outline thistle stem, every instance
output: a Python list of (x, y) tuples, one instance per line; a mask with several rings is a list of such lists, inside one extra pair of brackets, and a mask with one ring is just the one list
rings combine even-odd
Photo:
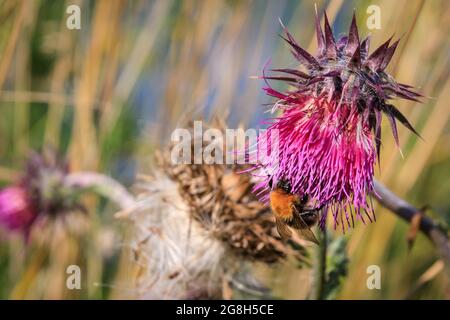
[[(410, 223), (413, 217), (421, 211), (396, 195), (382, 184), (375, 180), (374, 183), (374, 189), (372, 196), (383, 206), (388, 209), (396, 215)], [(446, 266), (448, 276), (450, 276), (450, 245), (448, 236), (446, 232), (440, 228), (438, 224), (429, 217), (423, 216), (420, 223), (420, 230), (433, 242)]]
[(327, 233), (325, 229), (319, 233), (319, 239), (320, 243), (316, 250), (316, 261), (314, 271), (314, 296), (313, 294), (315, 300), (320, 300), (324, 299), (325, 294), (326, 274), (326, 269), (327, 247)]
[(125, 187), (115, 180), (105, 175), (93, 172), (76, 172), (68, 175), (65, 179), (65, 185), (67, 188), (92, 190), (109, 199), (117, 204), (123, 209), (131, 209), (135, 204), (135, 198), (129, 193)]

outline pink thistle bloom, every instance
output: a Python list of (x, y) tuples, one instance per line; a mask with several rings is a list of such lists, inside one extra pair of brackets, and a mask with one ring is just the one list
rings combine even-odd
[[(389, 120), (395, 140), (398, 146), (396, 119), (409, 129), (418, 134), (401, 112), (387, 101), (395, 97), (417, 101), (421, 95), (413, 91), (410, 86), (398, 83), (384, 71), (395, 51), (398, 41), (390, 45), (391, 38), (369, 55), (369, 37), (360, 42), (355, 17), (353, 16), (349, 34), (335, 41), (326, 14), (323, 32), (316, 12), (316, 27), (318, 46), (318, 54), (313, 56), (299, 46), (289, 32), (284, 28), (286, 35), (284, 39), (291, 46), (293, 55), (300, 63), (302, 70), (292, 69), (274, 69), (280, 76), (262, 76), (266, 80), (280, 80), (288, 83), (295, 88), (289, 91), (281, 92), (270, 87), (264, 88), (267, 94), (278, 99), (271, 111), (280, 110), (282, 114), (270, 122), (267, 131), (258, 137), (257, 147), (259, 164), (254, 167), (254, 173), (262, 179), (253, 189), (267, 202), (268, 192), (282, 180), (290, 182), (291, 193), (309, 197), (317, 208), (323, 208), (325, 214), (330, 208), (336, 225), (340, 223), (344, 231), (346, 223), (350, 228), (354, 223), (354, 214), (364, 222), (366, 215), (371, 222), (375, 218), (371, 202), (367, 198), (373, 187), (374, 164), (380, 153), (381, 137), (381, 118), (384, 113)], [(278, 136), (278, 150), (267, 142), (272, 134)], [(321, 226), (324, 227), (327, 215), (322, 213)]]
[(0, 225), (1, 225), (12, 231), (27, 231), (30, 226), (36, 217), (36, 213), (25, 189), (19, 186), (11, 186), (0, 191)]
[(45, 215), (56, 216), (63, 213), (68, 210), (77, 208), (77, 204), (74, 197), (70, 197), (69, 190), (64, 186), (63, 182), (68, 172), (67, 164), (63, 161), (57, 158), (56, 154), (50, 152), (42, 154), (33, 153), (28, 161), (24, 174), (16, 184), (5, 188), (0, 191), (0, 224), (10, 231), (20, 231), (27, 237), (31, 227), (36, 223), (40, 215)]

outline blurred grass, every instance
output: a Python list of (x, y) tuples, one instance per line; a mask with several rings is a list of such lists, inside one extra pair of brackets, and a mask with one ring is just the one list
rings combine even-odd
[[(294, 65), (294, 61), (279, 36), (279, 16), (300, 42), (311, 50), (316, 49), (313, 20), (314, 1), (122, 1), (116, 0), (80, 1), (4, 1), (0, 3), (0, 103), (3, 113), (0, 123), (0, 178), (2, 185), (12, 182), (20, 171), (28, 151), (51, 144), (67, 155), (74, 170), (97, 170), (108, 173), (128, 185), (132, 183), (137, 167), (144, 171), (151, 166), (151, 156), (156, 146), (166, 143), (173, 128), (182, 124), (182, 120), (198, 116), (228, 115), (230, 126), (235, 128), (239, 122), (257, 127), (266, 109), (260, 105), (271, 101), (261, 91), (262, 83), (249, 77), (260, 74), (265, 62), (271, 57), (273, 66)], [(421, 92), (430, 97), (423, 104), (401, 101), (395, 102), (422, 134), (423, 140), (418, 139), (402, 128), (399, 133), (404, 159), (400, 156), (388, 127), (384, 125), (381, 170), (377, 177), (400, 195), (419, 207), (428, 204), (432, 209), (427, 213), (445, 223), (450, 223), (450, 135), (449, 124), (450, 108), (449, 55), (450, 3), (444, 0), (428, 1), (366, 1), (316, 1), (319, 9), (326, 8), (336, 34), (347, 32), (353, 8), (357, 14), (361, 35), (369, 34), (365, 23), (367, 5), (375, 4), (381, 7), (382, 30), (371, 30), (373, 48), (394, 33), (403, 39), (389, 69), (399, 81), (419, 87)], [(412, 251), (408, 251), (406, 241), (407, 224), (377, 206), (377, 223), (365, 226), (360, 224), (347, 234), (350, 269), (338, 298), (411, 298), (448, 298), (448, 280), (439, 272), (421, 288), (414, 290), (419, 279), (438, 258), (429, 241), (420, 235)], [(117, 286), (114, 297), (127, 296), (129, 288), (122, 286), (127, 272), (117, 275), (116, 270), (129, 262), (119, 254), (125, 245), (121, 240), (115, 240), (113, 253), (106, 254), (98, 238), (104, 230), (113, 227), (119, 235), (121, 226), (112, 219), (113, 208), (102, 202), (88, 198), (92, 221), (88, 241), (66, 245), (67, 255), (33, 278), (27, 297), (71, 298), (69, 294), (60, 288), (67, 261), (77, 256), (85, 259), (88, 271), (87, 290), (81, 296), (85, 298), (109, 298), (109, 286)], [(20, 238), (0, 242), (0, 298), (10, 297), (13, 288), (26, 273), (25, 266), (29, 256)], [(277, 295), (287, 298), (304, 298), (309, 290), (309, 270), (299, 271), (286, 266), (260, 271), (276, 288)], [(65, 8), (69, 4), (80, 4), (82, 15), (82, 30), (67, 30)], [(366, 268), (373, 264), (380, 265), (382, 272), (382, 290), (368, 290)]]

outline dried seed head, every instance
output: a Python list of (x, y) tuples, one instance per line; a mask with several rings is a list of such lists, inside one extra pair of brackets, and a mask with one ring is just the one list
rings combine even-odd
[(252, 183), (249, 176), (238, 174), (245, 167), (236, 165), (174, 164), (170, 162), (170, 147), (158, 154), (158, 165), (152, 177), (136, 186), (142, 190), (138, 197), (137, 206), (129, 216), (134, 226), (133, 246), (139, 267), (137, 280), (141, 296), (153, 298), (172, 298), (217, 297), (222, 295), (222, 281), (232, 276), (243, 264), (254, 261), (274, 263), (290, 254), (300, 260), (304, 259), (303, 241), (297, 238), (288, 244), (281, 241), (276, 231), (274, 219), (269, 210), (258, 201), (251, 191)]

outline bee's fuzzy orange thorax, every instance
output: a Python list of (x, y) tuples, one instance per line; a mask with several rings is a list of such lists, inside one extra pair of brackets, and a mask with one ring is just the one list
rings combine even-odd
[(298, 196), (291, 194), (285, 192), (284, 190), (276, 189), (270, 193), (270, 205), (272, 210), (277, 218), (284, 220), (290, 220), (293, 215), (293, 210), (294, 204), (298, 202)]

